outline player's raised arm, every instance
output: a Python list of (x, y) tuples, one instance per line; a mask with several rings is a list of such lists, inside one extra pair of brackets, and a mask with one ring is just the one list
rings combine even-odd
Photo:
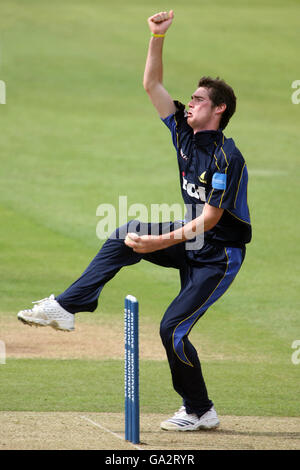
[(162, 56), (164, 37), (173, 20), (173, 10), (169, 12), (160, 12), (148, 18), (148, 23), (152, 36), (150, 40), (144, 75), (143, 85), (150, 98), (151, 101), (157, 110), (161, 118), (164, 118), (175, 112), (175, 106), (171, 97), (164, 87), (163, 84), (163, 67)]

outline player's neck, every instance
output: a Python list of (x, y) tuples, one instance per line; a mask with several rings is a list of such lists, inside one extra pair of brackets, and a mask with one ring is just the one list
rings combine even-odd
[(219, 119), (217, 123), (214, 119), (214, 121), (210, 121), (205, 124), (199, 125), (194, 127), (193, 130), (194, 134), (205, 131), (217, 131), (219, 128)]
[(202, 128), (193, 129), (194, 135), (197, 133), (207, 131), (218, 131), (219, 128), (218, 127), (206, 126)]

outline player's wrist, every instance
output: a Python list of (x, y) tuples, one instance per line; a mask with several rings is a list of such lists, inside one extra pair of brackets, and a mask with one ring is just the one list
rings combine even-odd
[(159, 33), (151, 32), (151, 36), (155, 38), (164, 38), (166, 35), (166, 33)]

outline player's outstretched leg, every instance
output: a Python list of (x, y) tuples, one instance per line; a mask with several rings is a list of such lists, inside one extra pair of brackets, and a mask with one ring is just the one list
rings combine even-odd
[(52, 294), (51, 296), (34, 303), (33, 309), (21, 310), (18, 314), (18, 319), (24, 323), (29, 325), (42, 326), (50, 326), (58, 330), (67, 331), (74, 331), (75, 313), (87, 311), (94, 311), (98, 303), (98, 298), (103, 287), (123, 266), (135, 264), (141, 260), (142, 255), (135, 252), (123, 243), (127, 232), (132, 230), (132, 221), (116, 230), (103, 245), (98, 253), (81, 276), (62, 293), (56, 297)]
[(123, 267), (137, 263), (142, 259), (142, 255), (134, 252), (131, 248), (124, 244), (124, 240), (128, 232), (137, 231), (141, 233), (145, 233), (154, 228), (149, 224), (144, 224), (134, 220), (118, 228), (106, 241), (98, 253), (80, 277), (62, 293), (56, 297), (53, 294), (48, 297), (34, 303), (34, 307), (31, 309), (21, 310), (18, 314), (18, 319), (24, 323), (29, 325), (42, 326), (50, 326), (58, 330), (67, 331), (74, 331), (74, 313), (87, 311), (91, 312), (95, 310), (98, 304), (98, 298), (105, 284)]

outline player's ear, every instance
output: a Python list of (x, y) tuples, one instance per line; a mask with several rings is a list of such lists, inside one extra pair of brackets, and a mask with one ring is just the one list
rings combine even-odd
[(221, 103), (221, 104), (215, 107), (215, 112), (216, 114), (220, 114), (224, 113), (227, 107), (228, 106), (224, 103)]

